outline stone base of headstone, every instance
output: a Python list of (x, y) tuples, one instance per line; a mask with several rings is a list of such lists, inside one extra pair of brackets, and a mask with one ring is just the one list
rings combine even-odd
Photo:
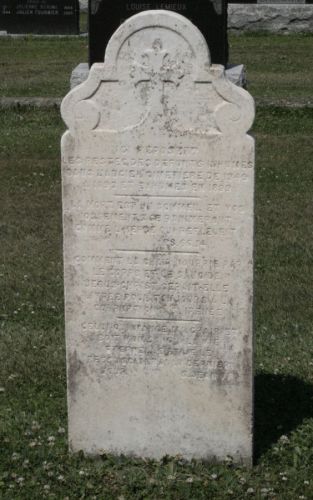
[(302, 5), (278, 4), (274, 5), (270, 2), (267, 4), (228, 4), (228, 29), (234, 33), (264, 31), (274, 33), (313, 33), (313, 5)]
[(8, 33), (5, 31), (0, 31), (0, 38), (21, 39), (25, 38), (26, 37), (30, 37), (33, 39), (39, 38), (54, 39), (52, 40), (58, 39), (62, 39), (75, 38), (73, 39), (82, 38), (87, 38), (88, 34), (87, 33), (73, 34), (40, 34), (20, 33), (16, 34)]
[(80, 10), (80, 12), (88, 13), (88, 0), (79, 0)]
[(227, 78), (233, 83), (238, 86), (242, 87), (246, 87), (246, 74), (245, 67), (243, 64), (237, 65), (239, 64), (228, 64), (225, 71)]
[(72, 72), (70, 80), (70, 88), (72, 89), (84, 82), (88, 78), (89, 72), (89, 67), (88, 63), (81, 63), (76, 66)]
[[(236, 85), (242, 87), (246, 87), (246, 73), (244, 65), (240, 64), (241, 65), (233, 64), (229, 64), (226, 68), (226, 75), (229, 80)], [(87, 80), (89, 73), (89, 67), (88, 63), (79, 63), (72, 72), (70, 80), (70, 88), (72, 89)]]

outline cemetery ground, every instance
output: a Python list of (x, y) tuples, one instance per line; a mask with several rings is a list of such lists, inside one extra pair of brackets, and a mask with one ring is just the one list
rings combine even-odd
[[(313, 499), (313, 359), (312, 202), (313, 110), (308, 106), (301, 108), (282, 108), (281, 104), (304, 106), (312, 101), (312, 36), (259, 36), (231, 38), (232, 60), (247, 64), (250, 93), (268, 106), (259, 107), (253, 132), (256, 139), (256, 239), (255, 266), (255, 466), (251, 469), (233, 465), (230, 456), (221, 466), (197, 461), (187, 463), (179, 457), (165, 457), (160, 462), (104, 455), (95, 460), (80, 455), (69, 456), (67, 449), (66, 385), (63, 304), (62, 240), (59, 142), (64, 127), (57, 109), (36, 109), (23, 107), (0, 110), (0, 195), (2, 211), (0, 225), (0, 304), (0, 498), (12, 500), (46, 498), (67, 499), (241, 499), (246, 498)], [(70, 71), (79, 62), (86, 60), (86, 39), (56, 40), (28, 38), (24, 40), (0, 39), (0, 58), (2, 66), (1, 97), (20, 96), (61, 97), (66, 93)]]
[[(313, 105), (312, 88), (312, 68), (313, 64), (312, 35), (295, 35), (291, 36), (277, 35), (256, 35), (234, 36), (230, 37), (230, 61), (237, 64), (244, 63), (248, 70), (249, 91), (259, 102), (267, 104), (288, 104)], [(0, 99), (6, 97), (48, 97), (61, 98), (67, 93), (69, 77), (73, 68), (81, 62), (87, 62), (88, 58), (87, 52), (88, 44), (87, 38), (77, 38), (71, 37), (54, 39), (48, 38), (35, 38), (30, 36), (22, 39), (0, 38), (0, 69), (1, 73), (0, 90)]]

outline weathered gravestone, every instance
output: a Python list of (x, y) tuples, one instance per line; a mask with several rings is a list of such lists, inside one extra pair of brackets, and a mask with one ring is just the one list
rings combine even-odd
[(158, 458), (166, 454), (221, 459), (231, 454), (237, 461), (251, 462), (252, 410), (252, 302), (253, 242), (254, 140), (246, 134), (254, 119), (254, 103), (249, 93), (225, 80), (222, 66), (210, 65), (210, 56), (203, 36), (185, 17), (165, 11), (149, 11), (130, 18), (113, 36), (106, 50), (105, 64), (93, 64), (88, 80), (67, 95), (62, 103), (62, 116), (69, 129), (62, 140), (66, 329), (68, 374), (69, 434), (71, 449), (94, 454), (106, 451)]
[(165, 9), (178, 12), (186, 17), (194, 23), (202, 32), (210, 48), (212, 62), (226, 65), (228, 61), (227, 20), (227, 0), (171, 0), (168, 2), (157, 0), (113, 0), (89, 0), (89, 64), (91, 65), (96, 62), (103, 62), (105, 49), (109, 40), (118, 26), (128, 18), (141, 11), (153, 9)]
[(79, 33), (79, 4), (78, 0), (0, 0), (0, 31), (4, 31), (15, 34), (21, 33), (44, 34), (75, 34)]

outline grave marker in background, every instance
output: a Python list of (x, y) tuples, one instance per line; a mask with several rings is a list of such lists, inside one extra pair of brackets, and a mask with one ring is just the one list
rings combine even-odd
[(105, 451), (158, 458), (167, 455), (223, 460), (229, 454), (238, 462), (252, 463), (252, 348), (254, 141), (247, 133), (254, 119), (254, 104), (250, 94), (225, 79), (222, 66), (211, 65), (207, 45), (199, 30), (184, 17), (168, 11), (149, 11), (132, 17), (120, 27), (109, 42), (104, 63), (92, 65), (88, 80), (67, 95), (62, 104), (62, 116), (69, 129), (62, 138), (62, 158), (66, 327), (68, 375), (69, 438), (71, 450), (95, 454)]
[(79, 5), (78, 0), (0, 0), (0, 31), (6, 31), (13, 34), (25, 34), (29, 33), (34, 34), (79, 34)]
[(89, 64), (91, 65), (95, 62), (103, 62), (105, 49), (109, 40), (117, 28), (128, 18), (144, 10), (155, 9), (166, 9), (177, 12), (183, 15), (193, 22), (200, 30), (205, 37), (210, 48), (211, 54), (212, 62), (226, 65), (228, 61), (227, 18), (227, 0), (171, 0), (168, 2), (157, 0), (89, 0)]

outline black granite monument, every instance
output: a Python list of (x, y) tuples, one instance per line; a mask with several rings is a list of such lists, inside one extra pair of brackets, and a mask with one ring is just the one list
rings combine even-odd
[(96, 62), (102, 62), (104, 59), (104, 54), (107, 43), (115, 31), (122, 22), (133, 15), (145, 10), (158, 9), (163, 9), (175, 11), (183, 15), (192, 21), (201, 31), (205, 37), (209, 46), (213, 63), (226, 64), (228, 57), (227, 26), (227, 0), (171, 0), (167, 1), (149, 0), (89, 0), (89, 64), (91, 65)]
[(21, 33), (61, 35), (62, 34), (79, 34), (79, 4), (78, 0), (0, 0), (0, 31), (5, 31), (8, 33), (17, 34)]

